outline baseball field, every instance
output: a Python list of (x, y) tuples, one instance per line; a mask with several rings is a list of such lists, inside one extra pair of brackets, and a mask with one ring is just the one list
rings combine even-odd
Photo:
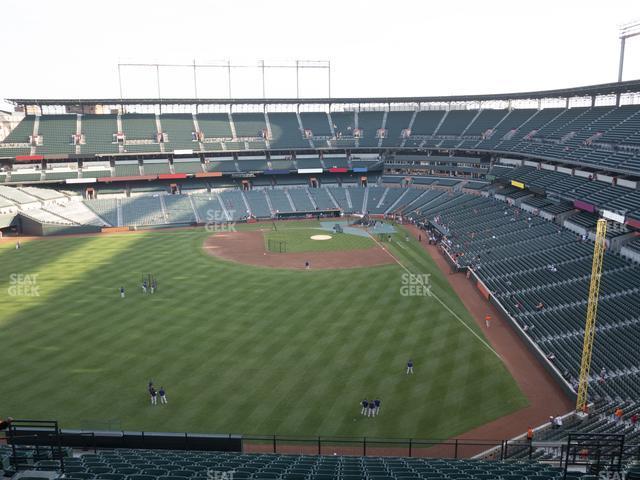
[[(203, 230), (154, 231), (23, 241), (19, 251), (11, 240), (0, 244), (0, 359), (0, 413), (20, 418), (57, 419), (65, 427), (229, 433), (307, 435), (362, 435), (387, 437), (448, 438), (523, 407), (528, 403), (502, 363), (484, 341), (484, 337), (443, 276), (417, 242), (400, 231), (381, 245), (371, 238), (351, 236), (309, 244), (309, 237), (318, 226), (315, 222), (280, 223), (275, 233), (270, 223), (237, 227), (261, 236), (265, 250), (267, 236), (285, 241), (290, 251), (350, 255), (361, 249), (392, 258), (387, 264), (372, 267), (289, 269), (249, 265), (223, 259), (203, 247), (213, 233)], [(149, 380), (166, 389), (169, 405), (151, 406), (146, 389)], [(362, 398), (382, 400), (381, 414), (374, 419), (359, 415)], [(158, 291), (142, 294), (141, 281), (150, 275), (158, 281)], [(405, 374), (407, 359), (414, 360), (415, 374)], [(233, 240), (235, 232), (217, 233)], [(257, 255), (280, 255), (266, 251)]]

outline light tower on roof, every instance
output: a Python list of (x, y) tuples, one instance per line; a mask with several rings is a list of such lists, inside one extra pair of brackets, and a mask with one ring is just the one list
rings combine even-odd
[(618, 73), (618, 82), (622, 81), (624, 58), (625, 53), (625, 49), (626, 39), (634, 37), (640, 35), (640, 20), (620, 25), (620, 35), (619, 37), (621, 41), (620, 52), (619, 68)]

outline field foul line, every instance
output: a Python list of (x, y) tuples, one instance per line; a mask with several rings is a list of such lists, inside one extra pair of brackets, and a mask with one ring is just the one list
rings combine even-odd
[[(461, 318), (458, 314), (457, 314), (436, 294), (430, 290), (430, 295), (436, 299), (439, 303), (471, 333), (488, 349), (499, 359), (503, 361), (502, 357), (480, 336), (465, 322)], [(397, 264), (409, 274), (415, 275), (404, 265), (391, 253), (389, 249), (384, 248), (380, 242), (370, 235), (372, 239), (380, 248), (391, 256)], [(426, 287), (421, 277), (417, 277), (420, 283)], [(400, 242), (396, 242), (397, 244), (406, 249)]]

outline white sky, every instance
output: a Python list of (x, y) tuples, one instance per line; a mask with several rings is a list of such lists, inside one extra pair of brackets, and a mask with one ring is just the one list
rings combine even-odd
[[(184, 0), (82, 0), (0, 0), (0, 22), (4, 47), (0, 64), (0, 98), (23, 97), (119, 97), (117, 63), (121, 61), (192, 63), (231, 59), (235, 63), (277, 62), (310, 59), (332, 60), (332, 96), (399, 96), (491, 93), (558, 88), (616, 81), (619, 50), (618, 26), (640, 18), (640, 0), (494, 0), (476, 1), (378, 0), (262, 1), (256, 0), (206, 1)], [(124, 97), (157, 97), (155, 70), (123, 69)], [(193, 70), (162, 70), (162, 97), (193, 97)], [(258, 97), (262, 95), (259, 70), (237, 70), (232, 73), (233, 97)], [(227, 97), (226, 70), (209, 70), (198, 73), (199, 97)], [(267, 97), (295, 97), (295, 74), (292, 70), (267, 75)], [(326, 72), (318, 70), (301, 73), (300, 96), (327, 96)], [(624, 80), (640, 78), (640, 37), (628, 40)]]

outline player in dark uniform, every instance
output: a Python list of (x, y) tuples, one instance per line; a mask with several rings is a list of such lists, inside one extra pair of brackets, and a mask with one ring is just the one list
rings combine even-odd
[(361, 413), (361, 415), (365, 415), (367, 413), (369, 402), (365, 398), (361, 403), (362, 408)]
[(407, 363), (407, 368), (406, 373), (409, 374), (413, 374), (413, 367), (414, 365), (412, 360), (410, 358), (409, 361)]
[(380, 408), (381, 402), (379, 399), (375, 399), (374, 401), (375, 411), (375, 415), (378, 415), (380, 411)]
[(157, 404), (157, 392), (154, 387), (153, 384), (150, 384), (149, 388), (149, 392), (152, 406)]
[(161, 404), (167, 404), (168, 402), (166, 396), (166, 392), (163, 386), (161, 386), (158, 393), (159, 393)]

